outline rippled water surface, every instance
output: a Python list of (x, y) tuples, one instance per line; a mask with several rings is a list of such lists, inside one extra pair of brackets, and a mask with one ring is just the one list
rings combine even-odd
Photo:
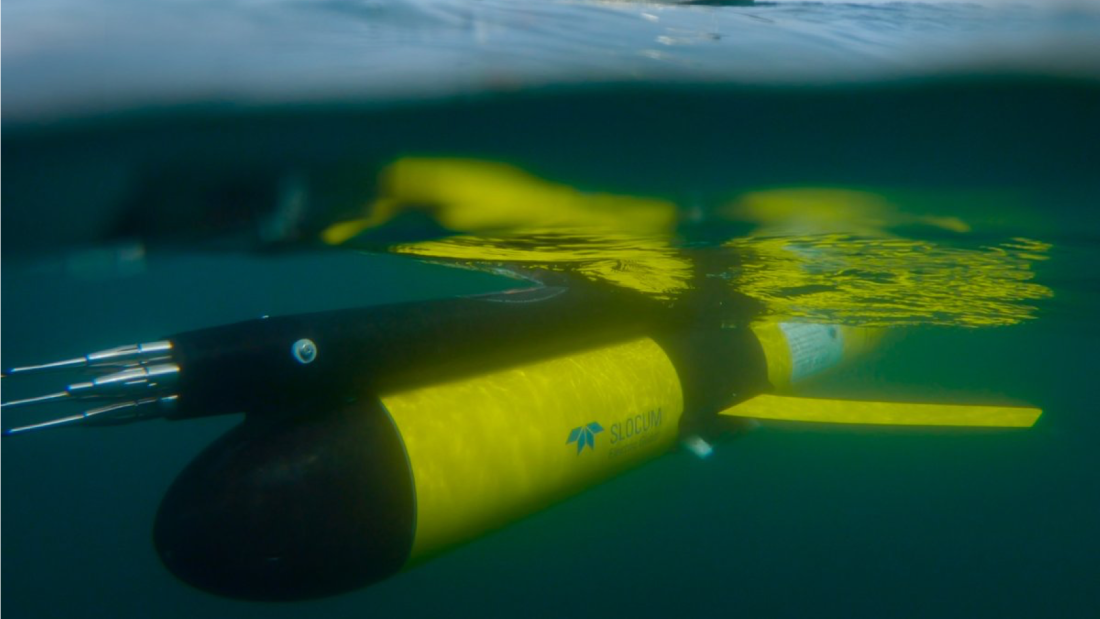
[(1046, 72), (1095, 74), (1100, 16), (1085, 3), (913, 3), (763, 2), (744, 7), (633, 1), (493, 0), (232, 0), (225, 2), (16, 0), (7, 4), (3, 46), (6, 75), (6, 120), (174, 103), (356, 100), (507, 90), (548, 83), (727, 80), (762, 82), (819, 82), (888, 77), (946, 70), (1021, 68)]

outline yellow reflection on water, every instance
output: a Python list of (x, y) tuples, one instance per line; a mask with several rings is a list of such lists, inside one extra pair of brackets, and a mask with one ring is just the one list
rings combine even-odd
[(595, 234), (588, 230), (567, 231), (557, 230), (518, 230), (516, 234), (506, 237), (482, 237), (463, 235), (440, 240), (397, 245), (391, 248), (392, 252), (426, 257), (452, 259), (468, 262), (508, 263), (547, 270), (574, 273), (590, 279), (637, 291), (661, 299), (669, 299), (690, 288), (693, 276), (692, 261), (671, 245), (667, 237), (640, 237), (610, 232)]
[(973, 249), (949, 247), (926, 241), (897, 238), (861, 238), (840, 234), (796, 237), (752, 237), (729, 240), (725, 245), (743, 257), (743, 263), (731, 270), (731, 283), (741, 292), (766, 304), (768, 319), (780, 321), (794, 320), (874, 326), (928, 324), (973, 327), (1010, 325), (1034, 317), (1037, 309), (1032, 302), (1052, 296), (1051, 289), (1034, 282), (1033, 262), (1044, 259), (1051, 245), (1023, 238)]
[[(975, 246), (962, 236), (971, 231), (970, 225), (956, 216), (905, 213), (880, 195), (865, 191), (831, 188), (788, 188), (747, 193), (723, 211), (727, 217), (755, 225), (750, 235), (725, 242), (741, 262), (729, 271), (731, 284), (740, 292), (766, 304), (766, 320), (820, 322), (874, 326), (927, 324), (974, 327), (1011, 325), (1036, 316), (1035, 301), (1053, 296), (1051, 289), (1034, 282), (1033, 263), (1046, 259), (1050, 244), (1018, 237), (999, 243)], [(908, 225), (958, 234), (963, 244), (904, 238), (890, 231)]]
[[(716, 212), (715, 224), (737, 222), (752, 229), (718, 246), (685, 249), (676, 238), (680, 210), (672, 202), (651, 198), (584, 192), (565, 184), (548, 181), (506, 164), (481, 160), (409, 157), (392, 162), (380, 175), (378, 196), (360, 218), (334, 224), (321, 234), (326, 244), (355, 246), (359, 235), (384, 228), (410, 211), (426, 215), (449, 235), (388, 245), (385, 251), (472, 265), (507, 265), (512, 268), (566, 272), (664, 300), (674, 300), (696, 285), (698, 277), (724, 277), (736, 291), (763, 303), (766, 309), (760, 319), (872, 326), (931, 324), (976, 327), (1011, 325), (1035, 316), (1037, 301), (1052, 296), (1051, 290), (1035, 281), (1034, 263), (1046, 259), (1051, 245), (1024, 237), (979, 245), (965, 239), (972, 226), (952, 213), (917, 214), (901, 210), (879, 193), (842, 188), (785, 188), (748, 192)], [(893, 231), (915, 227), (947, 235), (938, 241), (906, 238)], [(695, 262), (701, 252), (708, 252), (707, 264), (720, 272), (696, 273)]]
[(600, 193), (586, 193), (570, 186), (546, 181), (507, 164), (467, 159), (402, 158), (382, 170), (379, 196), (364, 218), (333, 225), (322, 234), (328, 244), (344, 244), (364, 232), (382, 226), (404, 212), (416, 209), (429, 214), (435, 222), (456, 234), (442, 239), (397, 244), (390, 247), (390, 252), (473, 263), (504, 263), (548, 270), (573, 272), (585, 277), (667, 300), (690, 287), (693, 263), (671, 244), (678, 217), (676, 205), (665, 200)]

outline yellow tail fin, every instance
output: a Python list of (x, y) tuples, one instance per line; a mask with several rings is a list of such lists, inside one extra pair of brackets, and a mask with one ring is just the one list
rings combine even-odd
[(761, 395), (720, 412), (726, 416), (826, 423), (939, 426), (1000, 427), (1032, 427), (1042, 413), (1040, 409), (1028, 407), (882, 402), (806, 398), (771, 395)]

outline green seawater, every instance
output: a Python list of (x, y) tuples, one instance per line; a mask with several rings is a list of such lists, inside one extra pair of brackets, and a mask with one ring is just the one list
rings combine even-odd
[[(257, 253), (249, 212), (238, 228), (209, 230), (210, 213), (256, 198), (289, 173), (311, 178), (328, 205), (370, 188), (347, 180), (400, 154), (460, 156), (510, 162), (560, 182), (595, 190), (664, 197), (708, 213), (733, 195), (758, 188), (808, 186), (890, 189), (902, 205), (930, 202), (975, 225), (971, 236), (933, 238), (936, 242), (979, 246), (1018, 236), (1050, 243), (1048, 259), (1034, 264), (1034, 281), (1052, 290), (1019, 325), (977, 329), (938, 325), (905, 327), (866, 361), (812, 385), (811, 393), (833, 396), (1033, 404), (1045, 413), (1031, 430), (860, 429), (773, 423), (720, 446), (708, 461), (677, 451), (381, 584), (333, 599), (283, 605), (227, 601), (187, 588), (160, 566), (149, 537), (158, 502), (173, 478), (198, 451), (238, 420), (225, 418), (53, 432), (3, 441), (3, 609), (12, 617), (712, 616), (867, 617), (1086, 617), (1096, 610), (1100, 564), (1100, 457), (1097, 304), (1100, 90), (1090, 82), (989, 77), (828, 88), (599, 88), (547, 91), (380, 108), (293, 108), (261, 113), (201, 109), (19, 130), (5, 135), (3, 364), (48, 360), (185, 330), (255, 317), (500, 290), (512, 284), (492, 275), (420, 263), (406, 257), (296, 247)], [(96, 251), (122, 222), (149, 241), (139, 261)], [(684, 226), (684, 234), (705, 249), (733, 231)]]

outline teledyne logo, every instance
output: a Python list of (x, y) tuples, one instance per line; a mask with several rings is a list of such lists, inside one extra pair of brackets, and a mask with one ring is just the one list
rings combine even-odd
[(591, 447), (593, 451), (595, 447), (594, 438), (595, 435), (603, 431), (603, 427), (597, 421), (592, 423), (572, 429), (566, 444), (577, 443), (577, 453), (580, 454), (586, 446)]

